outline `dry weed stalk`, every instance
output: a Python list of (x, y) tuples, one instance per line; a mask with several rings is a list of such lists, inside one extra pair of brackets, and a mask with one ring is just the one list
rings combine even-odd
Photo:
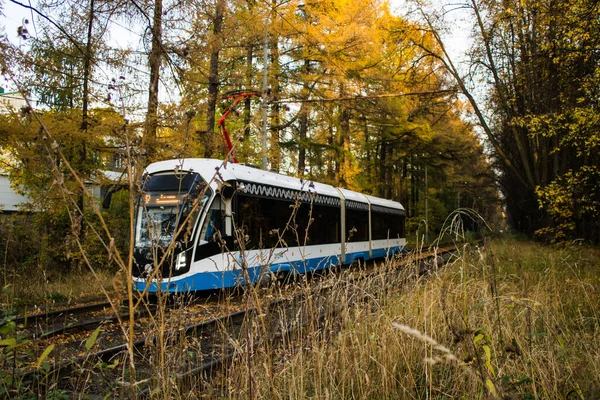
[(434, 364), (438, 362), (444, 362), (453, 363), (458, 361), (458, 358), (446, 347), (442, 345), (426, 334), (422, 333), (418, 330), (405, 325), (394, 322), (393, 321), (392, 326), (404, 333), (432, 346), (432, 348), (442, 353), (442, 357), (436, 356), (433, 358), (426, 358), (425, 361), (431, 364)]

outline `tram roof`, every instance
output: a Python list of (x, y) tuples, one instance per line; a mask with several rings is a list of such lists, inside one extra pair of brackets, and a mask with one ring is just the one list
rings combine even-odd
[[(191, 171), (199, 173), (207, 182), (211, 182), (219, 169), (220, 179), (225, 181), (234, 180), (249, 182), (254, 182), (262, 184), (296, 190), (313, 190), (322, 195), (330, 196), (340, 198), (339, 194), (333, 186), (316, 182), (306, 181), (293, 177), (240, 164), (229, 163), (225, 164), (222, 160), (198, 158), (190, 158), (186, 159), (161, 161), (151, 164), (146, 168), (147, 172), (152, 174), (157, 172), (173, 170), (177, 167), (184, 171)], [(212, 186), (218, 185), (214, 180)]]
[(345, 199), (364, 203), (368, 203), (396, 209), (404, 209), (400, 203), (391, 200), (383, 199), (340, 188), (339, 192), (335, 187), (326, 184), (301, 180), (301, 179), (240, 164), (226, 163), (222, 160), (201, 158), (188, 158), (162, 161), (150, 164), (145, 171), (151, 174), (159, 172), (173, 171), (176, 167), (181, 170), (197, 172), (208, 182), (212, 181), (211, 185), (216, 187), (217, 183), (213, 179), (219, 169), (220, 179), (225, 181), (234, 180), (253, 182), (296, 190), (309, 190), (313, 190), (320, 194), (340, 198), (340, 191)]
[(398, 202), (386, 199), (376, 197), (368, 195), (364, 195), (369, 199), (369, 202), (373, 205), (377, 205), (385, 207), (404, 210), (404, 207)]
[(359, 202), (364, 203), (369, 203), (374, 205), (378, 205), (384, 207), (396, 209), (400, 209), (404, 210), (404, 207), (398, 202), (386, 199), (384, 199), (352, 191), (347, 189), (339, 188), (340, 192), (344, 195), (345, 199)]

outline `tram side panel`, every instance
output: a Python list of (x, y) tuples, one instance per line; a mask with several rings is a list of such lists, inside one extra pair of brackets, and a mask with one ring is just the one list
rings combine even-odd
[(210, 207), (202, 224), (192, 266), (190, 272), (167, 282), (163, 282), (163, 290), (176, 291), (201, 290), (236, 286), (258, 281), (273, 273), (288, 271), (301, 274), (326, 268), (339, 264), (341, 252), (340, 237), (340, 206), (331, 201), (321, 204), (293, 201), (289, 199), (253, 196), (238, 191), (233, 197), (231, 228), (227, 228), (228, 221), (225, 211), (227, 205), (217, 196)]
[[(340, 239), (340, 206), (335, 204), (319, 204), (276, 198), (259, 197), (238, 193), (235, 197), (236, 207), (235, 226), (238, 246), (236, 251), (244, 251), (247, 256), (254, 256), (259, 249), (268, 256), (261, 259), (254, 258), (249, 265), (268, 264), (268, 268), (273, 272), (291, 271), (297, 273), (304, 273), (330, 267), (331, 264), (338, 264), (341, 252)], [(243, 245), (238, 242), (244, 240)]]
[(345, 264), (351, 264), (357, 260), (361, 260), (365, 261), (370, 259), (369, 226), (369, 204), (350, 201), (345, 201), (345, 225), (346, 229), (345, 236), (345, 247), (346, 251), (345, 258)]
[(371, 206), (371, 236), (372, 258), (379, 258), (387, 257), (404, 250), (405, 244), (405, 216), (403, 210), (377, 206)]
[[(251, 196), (239, 193), (234, 196), (233, 237), (226, 237), (228, 250), (197, 261), (194, 271), (209, 273), (196, 276), (195, 280), (202, 280), (201, 287), (195, 284), (189, 290), (199, 290), (203, 288), (229, 287), (258, 281), (273, 273), (289, 271), (302, 274), (340, 264), (341, 256), (341, 207), (288, 201), (282, 199)], [(346, 265), (360, 259), (382, 258), (402, 250), (405, 244), (403, 211), (381, 207), (370, 207), (365, 203), (346, 202), (345, 222), (346, 228)], [(206, 222), (201, 232), (206, 232)], [(247, 275), (242, 272), (245, 267)]]

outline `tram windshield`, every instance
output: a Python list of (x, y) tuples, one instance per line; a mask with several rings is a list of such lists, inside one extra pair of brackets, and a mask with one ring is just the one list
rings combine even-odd
[(174, 239), (184, 245), (191, 240), (195, 223), (211, 194), (210, 190), (198, 174), (190, 173), (180, 176), (173, 173), (151, 176), (144, 182), (136, 218), (136, 227), (135, 248), (148, 248), (152, 246), (156, 246), (166, 249)]

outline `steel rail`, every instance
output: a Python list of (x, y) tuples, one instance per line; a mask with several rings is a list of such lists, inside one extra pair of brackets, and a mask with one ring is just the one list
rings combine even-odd
[(11, 320), (16, 324), (19, 325), (37, 324), (42, 321), (60, 318), (66, 318), (73, 315), (79, 315), (92, 312), (99, 311), (110, 308), (112, 304), (109, 302), (102, 302), (100, 303), (88, 304), (69, 308), (59, 309), (36, 314), (30, 314), (23, 316), (19, 316)]

